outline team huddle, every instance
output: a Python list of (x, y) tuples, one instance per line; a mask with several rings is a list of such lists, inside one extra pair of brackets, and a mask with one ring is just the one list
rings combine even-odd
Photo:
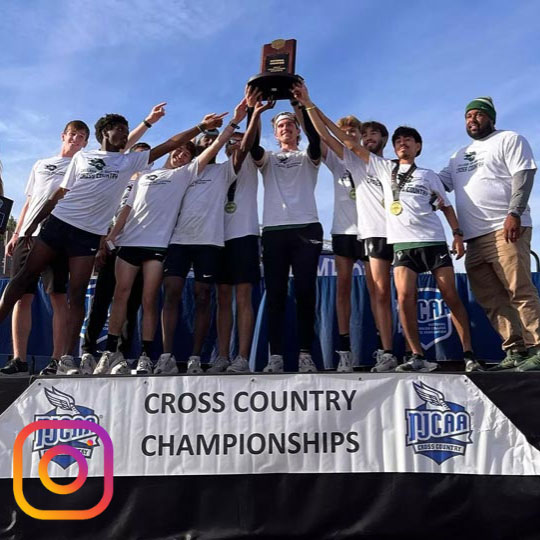
[[(193, 347), (186, 372), (202, 374), (201, 351), (211, 322), (211, 287), (217, 289), (218, 356), (207, 373), (247, 373), (254, 323), (251, 288), (260, 281), (260, 245), (262, 249), (270, 355), (264, 372), (283, 372), (283, 337), (289, 274), (293, 274), (299, 348), (298, 371), (317, 371), (311, 355), (315, 334), (317, 268), (323, 239), (314, 192), (321, 161), (334, 176), (334, 214), (331, 234), (338, 278), (336, 306), (339, 334), (337, 371), (353, 371), (349, 331), (353, 264), (363, 260), (370, 301), (380, 341), (373, 372), (430, 372), (439, 366), (425, 359), (418, 331), (416, 299), (418, 273), (432, 272), (462, 344), (466, 372), (484, 369), (474, 356), (468, 314), (457, 293), (451, 253), (460, 259), (467, 251), (465, 264), (473, 293), (502, 339), (506, 357), (493, 369), (540, 370), (540, 301), (530, 273), (531, 218), (528, 202), (537, 168), (528, 141), (515, 132), (495, 129), (496, 112), (491, 98), (473, 99), (465, 108), (466, 130), (472, 141), (450, 157), (448, 166), (438, 174), (417, 164), (423, 141), (416, 129), (400, 125), (390, 137), (396, 159), (382, 156), (390, 134), (383, 124), (347, 116), (334, 123), (314, 104), (304, 83), (291, 88), (292, 112), (281, 112), (271, 119), (279, 150), (265, 150), (260, 143), (262, 114), (276, 105), (272, 100), (263, 103), (259, 90), (248, 88), (228, 124), (219, 133), (225, 114), (207, 114), (200, 123), (153, 147), (137, 141), (165, 114), (164, 103), (155, 106), (145, 120), (130, 132), (125, 117), (107, 114), (94, 125), (100, 150), (86, 150), (91, 130), (79, 119), (65, 125), (60, 155), (36, 161), (26, 187), (26, 201), (6, 252), (13, 257), (13, 276), (0, 301), (0, 322), (12, 311), (13, 357), (0, 372), (4, 374), (27, 373), (26, 348), (31, 326), (31, 305), (40, 276), (53, 308), (53, 354), (42, 374), (131, 374), (127, 361), (138, 308), (142, 306), (141, 348), (135, 372), (172, 375), (179, 372), (173, 352), (179, 311), (188, 273), (193, 269), (195, 304)], [(393, 350), (391, 279), (392, 273), (408, 354), (400, 365)], [(85, 313), (85, 295), (94, 267), (99, 274), (79, 363), (74, 360)], [(261, 236), (257, 208), (258, 170), (262, 176), (264, 196)], [(234, 305), (236, 309), (238, 355), (229, 358)], [(154, 342), (160, 316), (158, 305), (163, 287), (161, 319), (163, 350), (158, 356)], [(97, 340), (111, 307), (105, 351), (98, 351)], [(449, 252), (440, 213), (452, 231), (452, 244)], [(216, 164), (216, 156), (224, 146), (227, 160)], [(153, 168), (154, 161), (167, 155), (163, 168)], [(306, 150), (298, 148), (302, 131), (308, 142)], [(456, 213), (446, 195), (455, 192)], [(246, 132), (238, 131), (246, 118)]]

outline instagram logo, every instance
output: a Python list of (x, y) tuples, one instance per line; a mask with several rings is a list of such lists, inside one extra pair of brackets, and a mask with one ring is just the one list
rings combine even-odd
[[(68, 416), (66, 419), (52, 420), (38, 420), (31, 423), (22, 429), (16, 437), (13, 450), (13, 489), (16, 502), (25, 513), (34, 518), (44, 520), (83, 520), (90, 519), (102, 513), (108, 507), (113, 495), (113, 447), (111, 439), (105, 429), (92, 420), (72, 419)], [(26, 499), (23, 492), (23, 447), (26, 439), (35, 432), (40, 432), (40, 437), (51, 437), (61, 443), (50, 447), (42, 453), (38, 468), (39, 476), (45, 488), (56, 494), (67, 495), (75, 492), (83, 486), (88, 474), (88, 466), (84, 451), (69, 444), (61, 444), (62, 440), (71, 441), (86, 435), (88, 446), (92, 445), (97, 435), (103, 444), (104, 452), (104, 482), (103, 495), (100, 501), (92, 508), (80, 510), (41, 510), (31, 505)], [(48, 471), (49, 463), (59, 456), (69, 458), (78, 464), (78, 475), (70, 484), (59, 484), (50, 478)], [(88, 433), (93, 433), (93, 438), (88, 438)]]

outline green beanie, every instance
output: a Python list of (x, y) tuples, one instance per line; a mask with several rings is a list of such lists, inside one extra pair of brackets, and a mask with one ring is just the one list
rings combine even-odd
[(493, 121), (495, 124), (496, 118), (496, 113), (492, 98), (490, 97), (478, 97), (469, 103), (466, 107), (465, 113), (471, 110), (475, 109), (480, 110), (486, 113)]

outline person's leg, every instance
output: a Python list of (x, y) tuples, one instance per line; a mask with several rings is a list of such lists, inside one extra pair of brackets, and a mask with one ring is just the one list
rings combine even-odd
[(202, 282), (195, 281), (194, 291), (195, 299), (195, 313), (194, 334), (192, 356), (201, 356), (202, 346), (207, 335), (210, 324), (211, 314), (211, 284)]
[(90, 309), (90, 311), (84, 339), (83, 350), (87, 353), (93, 354), (97, 353), (97, 341), (99, 336), (105, 325), (114, 293), (116, 283), (115, 272), (115, 267), (116, 255), (109, 254), (103, 267), (99, 270)]
[(391, 290), (391, 283), (390, 274), (391, 262), (387, 260), (371, 257), (368, 264), (372, 283), (372, 291), (370, 291), (370, 297), (372, 309), (381, 340), (382, 346), (385, 351), (391, 351), (393, 338), (392, 329)]
[(289, 230), (278, 230), (276, 231), (265, 231), (262, 238), (263, 248), (263, 262), (266, 293), (266, 307), (268, 319), (268, 330), (270, 350), (271, 355), (282, 355), (283, 349), (283, 341), (284, 321), (287, 297), (290, 257), (288, 242)]
[(130, 353), (135, 334), (138, 330), (138, 316), (139, 310), (142, 304), (143, 284), (143, 276), (142, 272), (139, 272), (136, 277), (131, 289), (131, 292), (128, 299), (127, 310), (127, 321), (123, 329), (121, 342), (118, 349), (126, 356)]
[(238, 326), (239, 348), (239, 355), (248, 360), (250, 351), (254, 325), (254, 315), (252, 301), (252, 283), (240, 283), (236, 285), (236, 295), (237, 317)]
[(349, 336), (350, 332), (351, 300), (352, 280), (352, 276), (354, 261), (352, 258), (339, 255), (335, 255), (335, 260), (337, 275), (337, 284), (336, 307), (338, 326), (338, 330), (340, 338), (339, 350), (346, 351), (350, 351), (350, 340)]
[(50, 297), (53, 313), (53, 349), (52, 358), (58, 359), (65, 354), (68, 353), (65, 333), (68, 323), (68, 318), (69, 308), (66, 293), (59, 293), (51, 292)]
[[(143, 293), (142, 297), (143, 313), (142, 338), (144, 347), (150, 347), (150, 343), (154, 341), (158, 318), (158, 298), (163, 276), (163, 263), (159, 260), (146, 260), (142, 266), (143, 274)], [(150, 357), (150, 350), (145, 350), (148, 356)]]
[(414, 354), (423, 355), (418, 331), (416, 298), (417, 290), (417, 272), (405, 266), (398, 266), (394, 268), (394, 281), (397, 291), (400, 321), (405, 335), (410, 346)]
[(163, 279), (164, 291), (164, 297), (162, 313), (163, 353), (172, 353), (174, 340), (174, 334), (176, 329), (178, 318), (178, 311), (185, 283), (185, 278), (174, 276), (168, 276)]
[(9, 283), (4, 291), (0, 301), (0, 323), (6, 318), (12, 310), (15, 304), (27, 291), (28, 287), (32, 285), (39, 277), (42, 271), (50, 264), (57, 254), (57, 252), (39, 238), (36, 238), (35, 242), (24, 265)]
[(16, 303), (13, 311), (11, 324), (13, 344), (13, 354), (14, 358), (18, 358), (23, 362), (27, 362), (27, 346), (32, 324), (32, 317), (31, 308), (34, 297), (34, 294), (24, 294)]
[(233, 289), (232, 285), (226, 284), (218, 284), (217, 288), (218, 296), (217, 323), (218, 349), (218, 356), (224, 358), (229, 358), (230, 342), (233, 324), (232, 305), (232, 297)]
[(76, 348), (79, 339), (79, 335), (85, 314), (85, 298), (95, 259), (94, 255), (74, 256), (69, 258), (69, 270), (70, 274), (69, 289), (69, 303), (68, 320), (66, 338), (66, 343), (68, 355), (76, 354)]
[(452, 321), (458, 333), (464, 352), (468, 352), (472, 351), (472, 347), (469, 320), (467, 312), (458, 294), (455, 284), (455, 276), (453, 267), (449, 266), (445, 266), (436, 269), (432, 272), (436, 280), (439, 289), (445, 302), (448, 306), (451, 312)]

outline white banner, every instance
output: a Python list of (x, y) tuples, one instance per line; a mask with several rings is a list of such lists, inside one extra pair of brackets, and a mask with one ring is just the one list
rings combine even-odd
[[(114, 446), (114, 476), (294, 473), (319, 473), (406, 472), (499, 475), (536, 475), (540, 470), (540, 454), (492, 402), (465, 375), (334, 374), (220, 376), (64, 378), (37, 381), (0, 416), (0, 478), (12, 477), (13, 449), (17, 434), (32, 422), (73, 419), (96, 423), (107, 431)], [(21, 458), (23, 477), (37, 477), (40, 458), (57, 445), (68, 445), (81, 452), (87, 460), (89, 476), (102, 476), (110, 459), (98, 434), (84, 428), (70, 429), (43, 429), (26, 433)], [(47, 469), (51, 476), (76, 476), (78, 465), (72, 454), (59, 454), (51, 458)]]

